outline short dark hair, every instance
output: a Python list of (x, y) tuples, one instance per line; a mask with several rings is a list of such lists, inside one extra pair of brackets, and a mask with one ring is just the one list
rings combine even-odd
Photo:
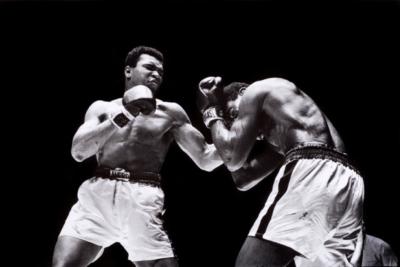
[(234, 100), (239, 96), (239, 92), (243, 89), (247, 88), (249, 85), (249, 84), (242, 82), (233, 82), (223, 87), (223, 94), (225, 102), (230, 100)]
[(139, 58), (141, 54), (147, 54), (154, 57), (160, 61), (161, 63), (164, 60), (163, 55), (160, 51), (152, 47), (144, 46), (137, 46), (132, 49), (127, 55), (125, 61), (125, 66), (135, 67)]

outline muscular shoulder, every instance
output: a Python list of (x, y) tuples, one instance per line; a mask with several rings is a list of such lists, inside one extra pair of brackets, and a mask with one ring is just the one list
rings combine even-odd
[(273, 94), (277, 92), (278, 90), (281, 91), (283, 90), (292, 91), (296, 90), (297, 88), (295, 84), (285, 79), (281, 78), (273, 77), (275, 78), (269, 78), (262, 80), (257, 81), (250, 85), (248, 89), (252, 89), (254, 95), (255, 94)]
[(249, 85), (249, 86), (246, 90), (242, 101), (248, 105), (254, 105), (254, 107), (258, 106), (257, 104), (263, 103), (265, 99), (273, 102), (277, 99), (278, 103), (280, 98), (287, 99), (292, 94), (297, 94), (298, 90), (295, 84), (285, 79), (279, 78), (269, 78), (257, 81)]
[(254, 96), (261, 98), (260, 95), (265, 96), (263, 99), (267, 101), (271, 105), (277, 104), (277, 105), (281, 104), (297, 99), (298, 96), (302, 95), (301, 91), (297, 87), (295, 84), (285, 79), (279, 78), (270, 78), (261, 80), (254, 83)]
[(91, 119), (95, 117), (97, 117), (99, 118), (105, 114), (108, 113), (109, 110), (113, 108), (117, 108), (118, 106), (118, 98), (117, 100), (109, 101), (98, 100), (92, 103), (89, 107), (85, 115), (85, 120)]
[(168, 116), (172, 118), (174, 125), (181, 125), (185, 123), (190, 123), (190, 120), (187, 114), (183, 108), (178, 104), (173, 102), (167, 102), (157, 99), (157, 108), (162, 111), (166, 113)]

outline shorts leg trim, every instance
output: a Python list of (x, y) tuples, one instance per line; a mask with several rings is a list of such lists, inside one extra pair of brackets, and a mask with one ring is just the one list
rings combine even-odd
[(263, 239), (263, 236), (265, 233), (269, 223), (270, 223), (274, 209), (277, 203), (280, 199), (286, 192), (287, 191), (291, 176), (294, 168), (297, 162), (298, 161), (291, 161), (286, 165), (284, 174), (281, 179), (280, 179), (278, 188), (278, 192), (273, 202), (266, 213), (261, 220), (255, 236)]

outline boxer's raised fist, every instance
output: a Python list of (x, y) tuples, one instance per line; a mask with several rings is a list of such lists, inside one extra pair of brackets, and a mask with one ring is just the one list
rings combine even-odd
[(220, 105), (222, 101), (223, 94), (222, 81), (221, 77), (209, 77), (202, 79), (199, 83), (199, 88), (197, 100), (197, 105), (201, 112), (204, 112), (208, 107), (215, 106), (220, 106)]

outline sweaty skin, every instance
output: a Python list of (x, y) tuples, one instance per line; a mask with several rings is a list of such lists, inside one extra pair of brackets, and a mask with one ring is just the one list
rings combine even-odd
[[(202, 134), (193, 127), (185, 111), (176, 103), (166, 102), (156, 99), (156, 109), (153, 111), (153, 105), (148, 109), (139, 108), (133, 109), (136, 100), (134, 95), (143, 95), (141, 89), (146, 91), (144, 99), (150, 97), (150, 102), (155, 103), (152, 98), (161, 84), (163, 76), (163, 62), (159, 58), (146, 53), (141, 53), (135, 62), (128, 62), (124, 69), (125, 81), (125, 92), (122, 97), (111, 101), (95, 101), (87, 110), (84, 121), (73, 137), (71, 153), (75, 160), (82, 161), (93, 156), (97, 157), (98, 165), (105, 167), (124, 169), (133, 172), (150, 172), (159, 173), (166, 156), (170, 144), (175, 140), (180, 147), (202, 170), (210, 171), (223, 163), (214, 146), (206, 143)], [(53, 267), (78, 266), (87, 266), (98, 258), (101, 254), (103, 247), (82, 239), (67, 235), (63, 235), (58, 238), (54, 251), (53, 260)], [(168, 258), (152, 259), (134, 262), (135, 266), (141, 267), (154, 266), (179, 266), (175, 257)], [(111, 119), (116, 115), (126, 114), (129, 112), (128, 116), (125, 115), (127, 124), (119, 124)], [(124, 108), (122, 98), (126, 107), (131, 107), (131, 109)], [(146, 90), (151, 89), (150, 95)]]
[[(204, 137), (197, 129), (193, 127), (185, 111), (176, 103), (162, 101), (158, 99), (155, 112), (148, 115), (140, 114), (120, 130), (109, 121), (112, 116), (121, 112), (122, 104), (122, 99), (120, 98), (109, 102), (105, 101), (96, 101), (89, 108), (85, 116), (85, 121), (74, 135), (71, 153), (78, 162), (96, 154), (98, 165), (113, 168), (120, 168), (131, 171), (142, 172), (160, 172), (162, 165), (171, 142), (175, 140), (183, 151), (190, 156), (201, 169), (210, 171), (223, 163), (214, 146), (206, 143)], [(154, 93), (158, 88), (162, 80), (162, 64), (152, 56), (143, 53), (138, 61), (136, 66), (132, 67), (127, 66), (125, 73), (127, 80), (127, 89), (140, 84), (148, 86)]]
[[(202, 136), (191, 124), (186, 114), (180, 106), (174, 103), (166, 102), (157, 99), (157, 107), (155, 113), (148, 115), (139, 115), (128, 125), (120, 129), (114, 128), (107, 139), (103, 144), (97, 143), (98, 148), (97, 155), (98, 164), (112, 168), (122, 168), (126, 170), (141, 172), (159, 172), (165, 159), (166, 154), (171, 143), (175, 139), (180, 147), (203, 169), (210, 170), (221, 164), (221, 161), (215, 151), (215, 147), (211, 145), (206, 144)], [(117, 99), (111, 102), (97, 101), (91, 106), (86, 116), (86, 123), (89, 128), (91, 123), (97, 126), (103, 124), (110, 124), (109, 118), (114, 114), (119, 112), (122, 105), (121, 99)]]
[[(343, 143), (336, 130), (312, 99), (290, 82), (280, 78), (270, 78), (253, 83), (247, 88), (239, 101), (227, 103), (227, 108), (236, 104), (238, 108), (238, 117), (234, 120), (229, 130), (221, 120), (212, 124), (211, 129), (213, 140), (221, 155), (225, 164), (232, 173), (234, 179), (239, 189), (245, 190), (253, 186), (276, 168), (289, 150), (304, 143), (314, 143), (323, 144), (333, 147), (341, 152), (345, 152)], [(254, 157), (248, 157), (257, 139), (264, 143), (265, 150)]]

